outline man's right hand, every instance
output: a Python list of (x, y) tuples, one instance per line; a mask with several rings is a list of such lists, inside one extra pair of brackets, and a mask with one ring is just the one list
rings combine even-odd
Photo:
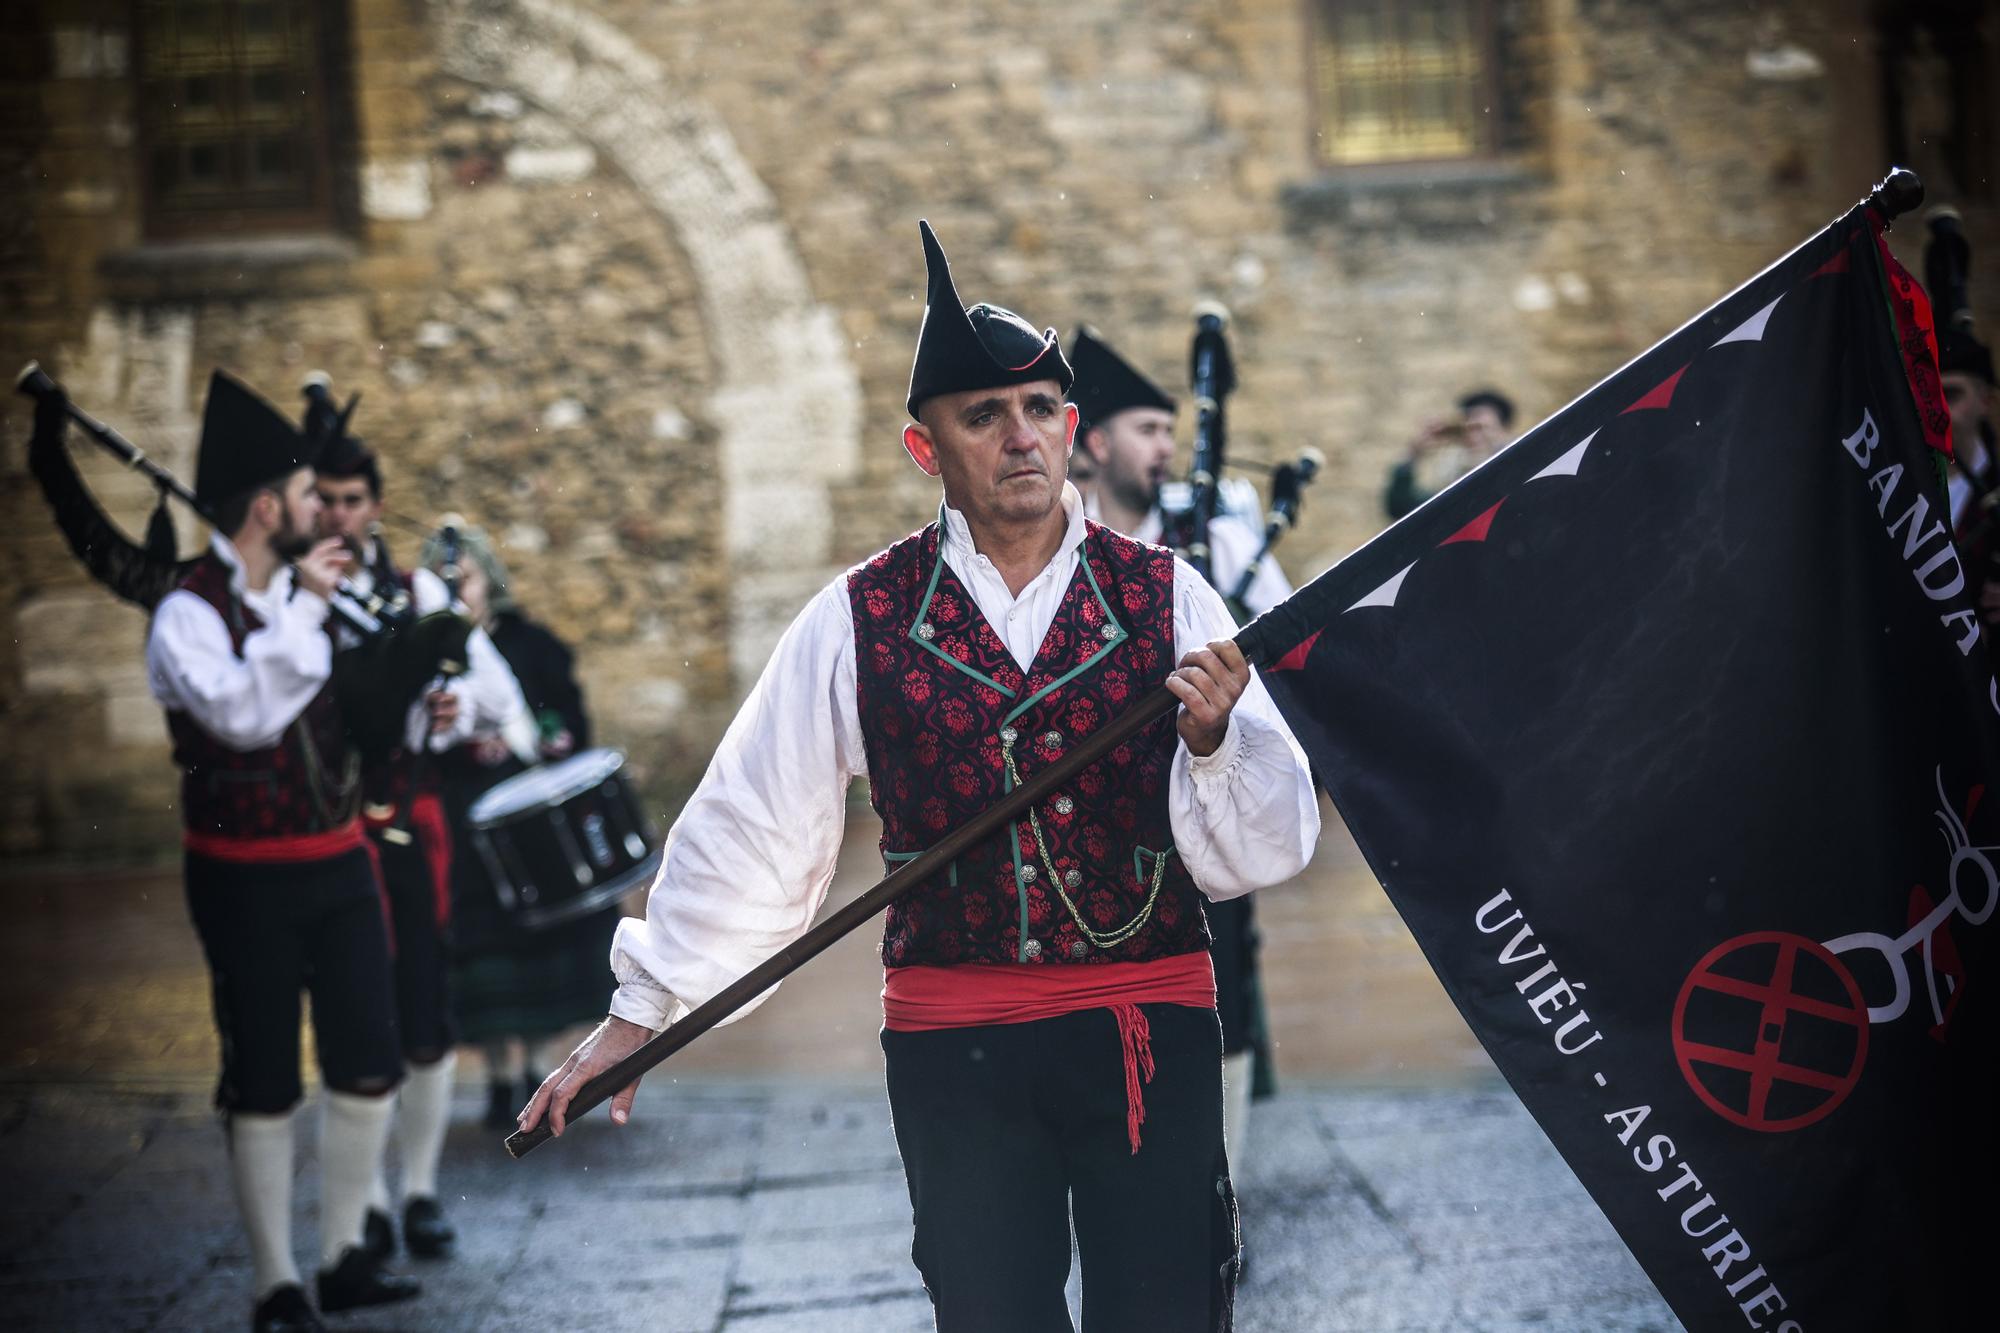
[[(655, 1035), (651, 1030), (610, 1015), (574, 1050), (562, 1066), (544, 1080), (519, 1116), (520, 1130), (532, 1130), (547, 1116), (552, 1132), (559, 1137), (566, 1127), (566, 1115), (571, 1102), (586, 1082), (612, 1067)], [(612, 1122), (623, 1125), (629, 1117), (638, 1086), (638, 1079), (615, 1094), (610, 1102)]]
[(1463, 437), (1463, 423), (1454, 418), (1434, 416), (1424, 422), (1419, 432), (1408, 444), (1408, 456), (1414, 459), (1420, 458), (1442, 444)]
[(329, 538), (319, 542), (296, 562), (296, 577), (300, 586), (323, 599), (329, 598), (352, 558), (351, 553), (340, 538)]

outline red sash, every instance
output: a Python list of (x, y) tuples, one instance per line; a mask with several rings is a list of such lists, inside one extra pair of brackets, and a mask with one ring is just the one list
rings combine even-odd
[(886, 969), (883, 993), (885, 1025), (890, 1031), (915, 1032), (1035, 1021), (1093, 1008), (1110, 1008), (1119, 1026), (1128, 1102), (1127, 1134), (1133, 1154), (1139, 1150), (1144, 1113), (1142, 1086), (1154, 1073), (1149, 1027), (1140, 1004), (1174, 1004), (1213, 1010), (1216, 1006), (1216, 986), (1211, 955), (1202, 950), (1140, 962), (1046, 966), (1026, 964), (975, 963), (949, 967), (915, 966)]
[(183, 840), (185, 849), (212, 859), (238, 863), (266, 864), (303, 862), (328, 859), (365, 846), (365, 839), (359, 819), (351, 819), (345, 823), (319, 833), (262, 837), (245, 837), (184, 831)]
[[(453, 850), (447, 818), (441, 798), (437, 793), (426, 791), (411, 797), (409, 824), (415, 832), (432, 882), (435, 920), (440, 927), (446, 926), (451, 916), (451, 861)], [(377, 833), (397, 822), (393, 807), (390, 813), (380, 818), (362, 815), (369, 832)]]

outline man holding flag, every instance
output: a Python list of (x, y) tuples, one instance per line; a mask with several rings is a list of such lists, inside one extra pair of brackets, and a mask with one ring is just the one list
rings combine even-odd
[[(914, 1208), (916, 1260), (945, 1333), (1070, 1327), (1064, 1296), (1073, 1215), (1087, 1326), (1095, 1330), (1226, 1329), (1235, 1279), (1236, 1217), (1222, 1137), (1219, 1025), (1202, 899), (1231, 897), (1296, 875), (1311, 854), (1320, 822), (1306, 762), (1238, 648), (1223, 601), (1173, 555), (1088, 522), (1063, 469), (1076, 429), (1070, 369), (1054, 336), (993, 305), (960, 306), (941, 247), (923, 226), (930, 293), (911, 378), (904, 448), (944, 489), (939, 520), (830, 584), (788, 630), (674, 830), (644, 919), (625, 922), (614, 944), (612, 1017), (534, 1095), (521, 1124), (561, 1129), (576, 1091), (661, 1028), (799, 938), (813, 921), (833, 876), (849, 779), (865, 772), (884, 827), (884, 865), (906, 861), (1107, 725), (1131, 701), (1164, 685), (1182, 705), (997, 834), (977, 844), (889, 908), (883, 944), (887, 1085)], [(636, 1084), (613, 1098), (613, 1120), (628, 1117)]]

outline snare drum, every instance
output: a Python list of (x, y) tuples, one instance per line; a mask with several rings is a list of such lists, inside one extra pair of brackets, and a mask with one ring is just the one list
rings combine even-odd
[(655, 874), (662, 856), (660, 841), (622, 774), (624, 755), (615, 749), (595, 748), (503, 781), (478, 797), (467, 814), (467, 834), (504, 913), (523, 929), (542, 930), (611, 906)]

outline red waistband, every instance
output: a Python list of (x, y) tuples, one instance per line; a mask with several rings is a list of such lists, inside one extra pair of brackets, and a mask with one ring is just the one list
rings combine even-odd
[(1148, 961), (1095, 964), (968, 964), (946, 967), (916, 966), (885, 969), (883, 996), (885, 1026), (891, 1031), (912, 1032), (1035, 1021), (1088, 1009), (1156, 1003), (1215, 1009), (1216, 989), (1212, 959), (1205, 950)]
[(184, 831), (183, 842), (186, 850), (217, 860), (244, 863), (293, 863), (328, 859), (365, 846), (365, 840), (360, 819), (356, 818), (334, 828), (317, 833), (268, 837), (242, 837)]

